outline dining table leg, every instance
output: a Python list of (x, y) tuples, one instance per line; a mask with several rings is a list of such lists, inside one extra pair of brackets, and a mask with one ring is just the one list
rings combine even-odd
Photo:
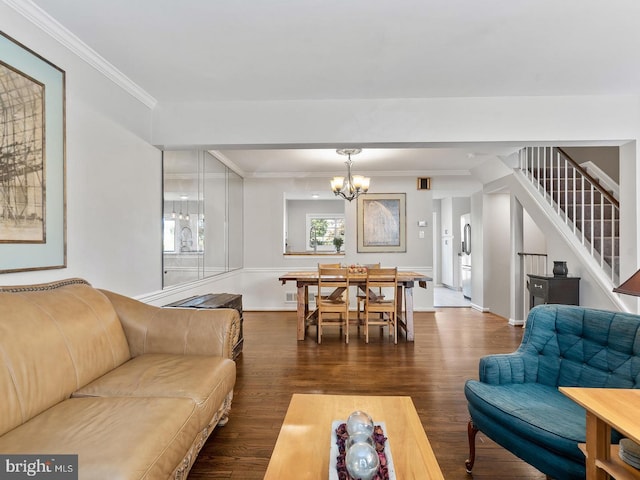
[(414, 329), (413, 306), (413, 285), (409, 286), (405, 285), (404, 290), (405, 315), (406, 333), (406, 337), (407, 341), (414, 341)]
[(308, 309), (308, 295), (307, 286), (302, 284), (298, 284), (297, 289), (297, 339), (300, 341), (305, 339), (306, 328), (305, 321), (307, 315)]

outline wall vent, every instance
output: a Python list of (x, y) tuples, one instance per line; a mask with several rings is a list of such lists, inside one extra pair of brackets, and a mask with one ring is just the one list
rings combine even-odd
[(286, 292), (285, 295), (285, 303), (297, 303), (297, 293), (295, 292)]
[[(285, 303), (297, 303), (298, 298), (297, 293), (298, 292), (285, 292)], [(315, 303), (315, 298), (316, 294), (311, 292), (309, 292), (309, 303)]]
[(420, 190), (430, 190), (431, 188), (431, 178), (429, 177), (424, 177), (420, 178), (417, 178), (417, 189)]

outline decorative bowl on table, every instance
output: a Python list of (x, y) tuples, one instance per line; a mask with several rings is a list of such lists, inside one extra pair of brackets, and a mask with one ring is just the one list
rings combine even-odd
[(348, 269), (349, 274), (366, 274), (368, 270), (366, 266), (356, 264), (352, 264), (347, 267)]

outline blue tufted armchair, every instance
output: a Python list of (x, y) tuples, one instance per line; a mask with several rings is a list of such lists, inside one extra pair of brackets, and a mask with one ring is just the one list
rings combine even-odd
[[(637, 388), (640, 383), (640, 316), (565, 305), (542, 305), (534, 308), (529, 313), (522, 342), (515, 353), (485, 356), (479, 362), (479, 381), (467, 380), (464, 389), (471, 417), (468, 428), (470, 454), (465, 466), (470, 474), (475, 461), (475, 436), (479, 431), (550, 477), (563, 480), (585, 479), (585, 457), (576, 445), (585, 442), (585, 410), (558, 391), (558, 386), (570, 386), (616, 388)], [(617, 443), (621, 437), (613, 431), (612, 442)]]

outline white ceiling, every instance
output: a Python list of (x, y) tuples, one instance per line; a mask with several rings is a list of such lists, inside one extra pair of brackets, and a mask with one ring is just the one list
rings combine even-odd
[(459, 97), (474, 96), (567, 95), (640, 93), (640, 3), (636, 0), (352, 0), (108, 0), (34, 0), (42, 8), (162, 103), (165, 101)]
[[(640, 94), (640, 0), (629, 0), (335, 0), (33, 0), (41, 8), (161, 103), (227, 100), (360, 99), (493, 96)], [(430, 170), (468, 170), (490, 154), (505, 155), (515, 147), (461, 145), (456, 148), (413, 148), (388, 152), (366, 149), (353, 163), (368, 171), (425, 170), (425, 158)], [(247, 175), (294, 171), (316, 172), (334, 168), (344, 160), (332, 150), (287, 150), (267, 151), (230, 150), (221, 152)]]

